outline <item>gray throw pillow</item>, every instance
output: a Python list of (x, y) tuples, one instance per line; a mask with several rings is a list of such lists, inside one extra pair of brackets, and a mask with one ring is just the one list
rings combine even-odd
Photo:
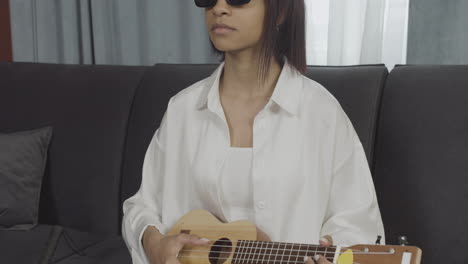
[(0, 133), (0, 229), (26, 230), (33, 228), (37, 224), (38, 218), (39, 202), (42, 180), (46, 163), (48, 146), (52, 135), (52, 127), (45, 127), (45, 128), (6, 134)]

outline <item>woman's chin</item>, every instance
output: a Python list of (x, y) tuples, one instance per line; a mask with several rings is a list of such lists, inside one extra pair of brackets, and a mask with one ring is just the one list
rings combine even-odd
[(220, 51), (221, 52), (235, 52), (239, 50), (239, 48), (229, 47), (228, 47), (220, 46), (222, 47), (216, 46), (216, 49)]
[(230, 51), (237, 50), (241, 48), (236, 42), (231, 39), (226, 39), (216, 38), (212, 38), (211, 41), (214, 47), (218, 50), (226, 52), (226, 51)]
[[(245, 47), (236, 46), (230, 45), (214, 45), (216, 49), (222, 52), (228, 52), (233, 53), (241, 51), (245, 49)], [(231, 42), (230, 44), (232, 44)]]
[(236, 48), (232, 45), (232, 42), (214, 41), (213, 44), (215, 48), (221, 51), (228, 51)]

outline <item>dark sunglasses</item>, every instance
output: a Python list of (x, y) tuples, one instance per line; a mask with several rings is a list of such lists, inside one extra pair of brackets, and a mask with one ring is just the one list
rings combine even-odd
[[(195, 0), (196, 7), (197, 6), (201, 8), (206, 8), (213, 7), (216, 5), (217, 1), (218, 0)], [(232, 6), (239, 6), (247, 4), (252, 0), (226, 0), (227, 3)]]

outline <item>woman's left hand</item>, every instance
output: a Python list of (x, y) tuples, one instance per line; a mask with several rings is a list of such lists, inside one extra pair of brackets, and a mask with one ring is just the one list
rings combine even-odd
[[(320, 255), (317, 255), (313, 257), (314, 258), (308, 257), (305, 263), (306, 264), (332, 264), (332, 262), (328, 261), (324, 256)], [(319, 242), (321, 246), (323, 246), (328, 247), (333, 245), (333, 241), (332, 237), (327, 235), (328, 236), (324, 236)]]

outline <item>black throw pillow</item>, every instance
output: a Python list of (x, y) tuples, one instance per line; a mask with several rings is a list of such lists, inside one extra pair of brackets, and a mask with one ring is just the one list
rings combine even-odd
[(6, 134), (0, 133), (0, 229), (23, 230), (27, 230), (32, 228), (37, 225), (41, 185), (47, 158), (47, 152), (52, 133), (52, 127), (45, 127), (45, 128)]

